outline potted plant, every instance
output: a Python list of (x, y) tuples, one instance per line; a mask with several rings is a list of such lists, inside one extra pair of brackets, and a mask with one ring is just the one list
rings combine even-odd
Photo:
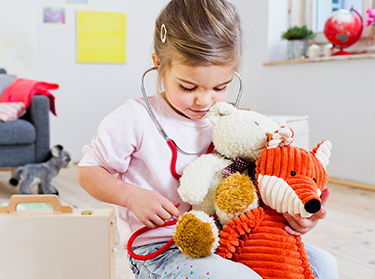
[(290, 28), (285, 32), (282, 34), (281, 38), (284, 39), (288, 40), (288, 59), (298, 59), (302, 57), (303, 56), (305, 58), (308, 45), (308, 40), (314, 38), (315, 35), (314, 35), (313, 31), (309, 29), (305, 25), (301, 27), (297, 26), (295, 26)]

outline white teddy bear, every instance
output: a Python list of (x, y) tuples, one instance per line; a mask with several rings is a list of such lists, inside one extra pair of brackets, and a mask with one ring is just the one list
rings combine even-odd
[[(195, 257), (202, 257), (207, 256), (215, 250), (218, 245), (218, 239), (214, 241), (211, 251), (204, 252), (199, 250), (199, 245), (197, 246), (194, 239), (189, 239), (189, 237), (195, 234), (196, 226), (201, 226), (202, 231), (209, 232), (210, 228), (203, 229), (203, 224), (207, 224), (207, 218), (201, 216), (217, 214), (221, 223), (224, 224), (235, 216), (221, 211), (215, 204), (215, 196), (216, 190), (221, 181), (233, 172), (240, 171), (248, 168), (248, 164), (254, 163), (264, 148), (268, 139), (283, 123), (271, 119), (254, 111), (250, 111), (240, 110), (225, 102), (220, 102), (213, 105), (208, 113), (208, 118), (214, 126), (213, 133), (213, 142), (217, 153), (203, 155), (189, 164), (184, 170), (180, 182), (180, 186), (178, 192), (183, 201), (191, 204), (193, 210), (180, 217), (176, 227), (176, 232), (174, 236), (177, 246), (181, 249), (183, 253)], [(250, 206), (258, 206), (257, 198)], [(227, 175), (223, 174), (222, 169), (228, 170)], [(213, 221), (210, 226), (214, 230), (215, 225)], [(195, 246), (190, 251), (190, 245)], [(197, 240), (202, 241), (198, 236)]]
[(217, 186), (223, 179), (222, 170), (232, 164), (238, 157), (247, 162), (254, 163), (266, 145), (269, 136), (277, 130), (283, 123), (272, 120), (266, 116), (253, 111), (240, 110), (225, 102), (220, 102), (211, 107), (208, 113), (208, 118), (214, 126), (213, 133), (213, 141), (215, 149), (218, 153), (207, 154), (201, 156), (186, 167), (180, 180), (180, 186), (177, 191), (183, 201), (192, 204), (194, 210), (200, 210), (210, 215), (215, 213), (214, 200), (214, 196)]

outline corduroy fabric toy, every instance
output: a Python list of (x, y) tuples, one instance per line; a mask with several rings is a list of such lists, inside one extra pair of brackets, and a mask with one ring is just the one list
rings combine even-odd
[[(178, 220), (174, 236), (174, 240), (183, 253), (196, 258), (205, 257), (214, 252), (218, 245), (218, 230), (216, 224), (208, 215), (217, 214), (223, 225), (236, 214), (225, 214), (215, 204), (215, 195), (217, 187), (230, 172), (237, 171), (247, 172), (248, 163), (252, 163), (255, 170), (255, 162), (267, 143), (270, 135), (281, 126), (282, 121), (275, 121), (262, 114), (252, 111), (240, 110), (225, 102), (219, 102), (212, 106), (208, 114), (208, 118), (213, 125), (213, 141), (216, 153), (202, 155), (187, 166), (183, 171), (178, 192), (182, 200), (192, 205), (193, 210), (181, 216)], [(252, 206), (257, 206), (257, 198)], [(247, 199), (243, 194), (243, 200)], [(242, 206), (246, 203), (241, 202)], [(223, 177), (223, 168), (225, 173)]]
[(282, 213), (287, 212), (292, 215), (299, 214), (305, 219), (321, 209), (320, 195), (328, 180), (326, 169), (330, 155), (331, 143), (325, 140), (310, 152), (298, 147), (290, 145), (293, 138), (293, 131), (284, 127), (277, 131), (260, 156), (256, 164), (255, 184), (258, 188), (259, 196), (263, 203), (260, 207), (244, 213), (228, 222), (220, 233), (220, 245), (215, 252), (225, 258), (242, 263), (248, 266), (265, 279), (277, 278), (310, 279), (314, 278), (301, 237), (290, 235), (283, 229), (287, 223)]
[[(215, 252), (219, 244), (219, 232), (217, 227), (221, 224), (215, 224), (213, 218), (208, 216), (205, 212), (201, 211), (192, 210), (179, 218), (176, 227), (176, 231), (174, 237), (175, 243), (184, 254), (197, 258), (205, 257)], [(215, 208), (220, 222), (224, 223), (238, 215), (259, 206), (259, 201), (256, 188), (249, 177), (247, 175), (236, 172), (220, 182), (216, 190), (215, 197)]]

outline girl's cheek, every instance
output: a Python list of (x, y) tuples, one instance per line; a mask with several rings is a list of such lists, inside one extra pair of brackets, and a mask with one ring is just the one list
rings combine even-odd
[(224, 102), (226, 100), (227, 94), (228, 93), (225, 93), (217, 97), (217, 102)]
[(185, 105), (188, 101), (187, 102), (187, 97), (182, 94), (180, 94), (178, 95), (173, 97), (175, 98), (171, 101), (177, 106), (181, 106)]
[(189, 102), (192, 98), (193, 100), (193, 94), (189, 94), (183, 93), (184, 94), (179, 94), (178, 99), (177, 101), (182, 104)]

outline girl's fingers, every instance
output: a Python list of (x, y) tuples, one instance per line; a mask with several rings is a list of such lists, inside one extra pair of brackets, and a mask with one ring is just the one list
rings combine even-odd
[(289, 226), (285, 226), (284, 229), (291, 235), (297, 236), (301, 236), (303, 234), (301, 233), (300, 233), (294, 230), (290, 227)]
[(285, 226), (284, 228), (289, 234), (297, 236), (302, 234), (299, 232), (305, 228), (303, 227), (302, 227), (300, 223), (298, 223), (296, 219), (292, 217), (289, 213), (284, 213), (283, 215), (286, 220), (289, 224), (289, 226)]
[(321, 203), (323, 208), (327, 202), (328, 198), (330, 194), (330, 190), (329, 188), (325, 188), (322, 193), (320, 197), (321, 199)]
[(173, 202), (168, 202), (164, 205), (161, 205), (160, 209), (156, 212), (155, 211), (155, 215), (150, 218), (153, 223), (158, 226), (162, 226), (165, 222), (166, 221), (172, 219), (174, 215), (175, 216), (178, 218), (181, 214), (177, 208), (176, 209), (176, 205), (179, 205), (179, 203)]
[(307, 220), (313, 221), (317, 221), (325, 218), (326, 216), (326, 211), (324, 207), (322, 207), (319, 212), (318, 212), (313, 215), (308, 219)]
[(180, 217), (181, 214), (177, 207), (181, 204), (178, 203), (173, 201), (169, 201), (169, 202), (163, 205), (163, 208), (172, 215), (169, 219), (165, 219), (168, 220), (172, 218), (172, 216), (178, 217), (176, 218)]
[(306, 224), (306, 219), (302, 218), (299, 214), (296, 214), (293, 216), (288, 213), (283, 213), (284, 217), (293, 228), (304, 228)]
[(289, 226), (285, 226), (284, 229), (290, 234), (295, 236), (299, 236), (304, 234), (308, 232), (313, 228), (315, 227), (319, 220), (324, 219), (326, 216), (326, 211), (324, 207), (327, 201), (330, 194), (330, 189), (326, 188), (327, 189), (324, 189), (320, 196), (321, 200), (321, 207), (320, 211), (314, 214), (309, 218), (305, 219), (298, 215), (291, 216), (289, 213), (284, 213), (283, 215), (287, 222), (288, 222)]
[(172, 219), (174, 215), (177, 219), (181, 214), (177, 208), (180, 204), (177, 202), (171, 201), (162, 196), (158, 192), (142, 189), (138, 189), (143, 192), (141, 192), (134, 201), (130, 209), (134, 212), (137, 218), (146, 226), (150, 228), (154, 228), (158, 226), (162, 226), (166, 221)]
[(155, 225), (160, 226), (164, 225), (165, 221), (165, 220), (157, 215), (151, 220)]
[(180, 203), (173, 201), (170, 200), (170, 201), (175, 207), (179, 207), (180, 205)]
[(172, 213), (168, 212), (167, 209), (166, 209), (163, 207), (162, 206), (159, 212), (157, 212), (158, 216), (159, 217), (163, 220), (166, 221), (172, 219), (173, 216)]
[(150, 220), (147, 220), (143, 222), (144, 225), (149, 228), (155, 228), (156, 226), (157, 225)]
[(161, 219), (163, 222), (163, 224), (159, 224), (158, 222), (158, 225), (163, 225), (165, 221), (172, 219), (173, 216), (171, 214), (164, 210), (163, 213), (162, 213), (158, 215), (159, 219)]
[[(287, 225), (285, 228), (288, 232), (294, 235), (301, 235), (305, 234), (315, 227), (317, 224), (319, 219), (324, 218), (318, 213), (315, 214), (309, 218), (306, 219), (301, 217), (299, 214), (292, 216), (288, 213), (284, 213), (284, 217), (287, 221), (289, 224), (289, 229), (287, 229)], [(321, 210), (325, 212), (325, 208)]]
[[(162, 226), (165, 222), (165, 219), (159, 215), (163, 215), (163, 214), (154, 212), (156, 213), (154, 213), (149, 215), (145, 221), (142, 223), (145, 224), (147, 227), (154, 228), (158, 226)], [(164, 214), (165, 215), (171, 215), (168, 213)]]

